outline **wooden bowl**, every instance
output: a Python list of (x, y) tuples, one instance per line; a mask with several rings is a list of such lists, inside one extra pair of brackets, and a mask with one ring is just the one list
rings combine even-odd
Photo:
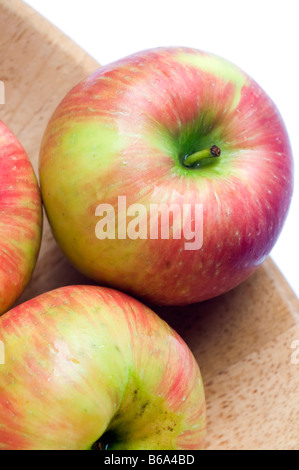
[[(201, 368), (205, 384), (208, 409), (208, 430), (207, 449), (299, 449), (299, 366), (293, 347), (295, 340), (299, 340), (299, 302), (271, 260), (267, 259), (259, 270), (240, 286), (227, 294), (212, 300), (184, 308), (161, 308), (155, 310), (178, 331), (191, 348)], [(80, 80), (98, 67), (96, 62), (59, 31), (20, 0), (0, 1), (0, 79), (5, 83), (6, 105), (0, 105), (0, 117), (15, 133), (27, 151), (37, 172), (38, 151), (45, 126), (53, 110), (68, 90)], [(33, 278), (18, 303), (59, 286), (90, 282), (70, 266), (55, 242), (45, 217), (42, 249)]]

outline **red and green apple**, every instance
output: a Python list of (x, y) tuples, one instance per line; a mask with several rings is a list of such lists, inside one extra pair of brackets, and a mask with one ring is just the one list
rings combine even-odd
[(11, 310), (0, 318), (0, 338), (5, 348), (5, 364), (0, 366), (0, 450), (95, 449), (200, 449), (204, 448), (205, 426), (205, 401), (202, 380), (198, 366), (190, 350), (179, 336), (149, 308), (125, 294), (112, 289), (93, 286), (70, 286), (46, 293)]
[[(40, 152), (40, 173), (42, 194), (46, 210), (54, 235), (66, 255), (78, 269), (97, 282), (116, 287), (155, 304), (186, 304), (204, 300), (226, 292), (245, 280), (268, 256), (282, 229), (290, 203), (293, 186), (293, 164), (288, 136), (280, 114), (273, 102), (255, 81), (233, 64), (217, 56), (190, 48), (174, 47), (143, 51), (101, 68), (71, 90), (56, 109), (46, 129)], [(170, 234), (168, 241), (162, 237), (138, 236), (138, 225), (135, 219), (136, 237), (120, 236), (113, 237), (107, 221), (106, 236), (97, 237), (94, 231), (102, 211), (97, 211), (98, 205), (115, 208), (116, 233), (122, 221), (117, 216), (119, 197), (125, 197), (127, 206), (136, 208), (134, 218), (138, 217), (138, 208), (157, 205), (202, 207), (203, 241), (194, 249), (186, 249), (184, 236), (175, 237), (177, 218), (169, 216)], [(197, 234), (194, 214), (191, 218), (191, 233)]]
[(42, 210), (40, 193), (35, 174), (28, 157), (18, 140), (2, 121), (0, 121), (0, 315), (9, 309), (20, 295), (29, 281), (36, 263), (40, 247), (42, 226)]

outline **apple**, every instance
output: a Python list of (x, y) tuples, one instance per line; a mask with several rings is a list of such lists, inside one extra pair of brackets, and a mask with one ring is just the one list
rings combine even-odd
[(116, 290), (94, 286), (69, 286), (46, 293), (11, 310), (0, 318), (0, 339), (5, 347), (5, 364), (0, 366), (0, 450), (103, 449), (200, 449), (204, 447), (205, 427), (205, 401), (202, 381), (197, 363), (189, 349), (180, 337), (152, 311), (138, 301)]
[[(49, 122), (41, 145), (40, 160), (41, 189), (46, 210), (54, 235), (65, 254), (77, 268), (96, 282), (115, 287), (154, 304), (188, 304), (211, 298), (230, 290), (246, 279), (266, 258), (274, 245), (283, 226), (290, 203), (293, 187), (293, 164), (289, 140), (281, 117), (273, 102), (255, 81), (233, 64), (217, 56), (189, 48), (171, 47), (154, 49), (137, 53), (99, 69), (72, 89), (58, 106)], [(153, 209), (161, 206), (169, 208), (169, 238), (162, 229), (168, 220), (158, 211), (158, 229), (149, 227)], [(190, 208), (189, 230), (184, 231), (187, 213)]]
[(0, 121), (0, 315), (10, 308), (23, 291), (29, 281), (37, 260), (41, 241), (42, 221), (42, 209), (40, 193), (35, 174), (28, 157), (18, 140), (2, 121)]

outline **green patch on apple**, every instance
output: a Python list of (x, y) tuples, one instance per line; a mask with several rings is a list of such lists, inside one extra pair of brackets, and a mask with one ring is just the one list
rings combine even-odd
[(242, 88), (249, 84), (249, 79), (237, 66), (218, 56), (204, 53), (201, 55), (189, 53), (179, 52), (176, 54), (177, 60), (184, 64), (196, 67), (199, 71), (203, 71), (209, 74), (217, 80), (218, 79), (222, 80), (227, 83), (231, 83), (234, 88), (234, 97), (230, 105), (230, 110), (234, 110), (239, 104), (241, 97)]

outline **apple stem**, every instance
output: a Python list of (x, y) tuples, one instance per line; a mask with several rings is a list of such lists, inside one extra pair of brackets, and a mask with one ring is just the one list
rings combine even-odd
[(183, 164), (188, 167), (192, 166), (196, 163), (200, 162), (201, 160), (210, 158), (219, 157), (221, 153), (221, 151), (219, 147), (215, 145), (214, 145), (210, 148), (204, 149), (194, 153), (190, 155), (186, 155), (183, 161)]

